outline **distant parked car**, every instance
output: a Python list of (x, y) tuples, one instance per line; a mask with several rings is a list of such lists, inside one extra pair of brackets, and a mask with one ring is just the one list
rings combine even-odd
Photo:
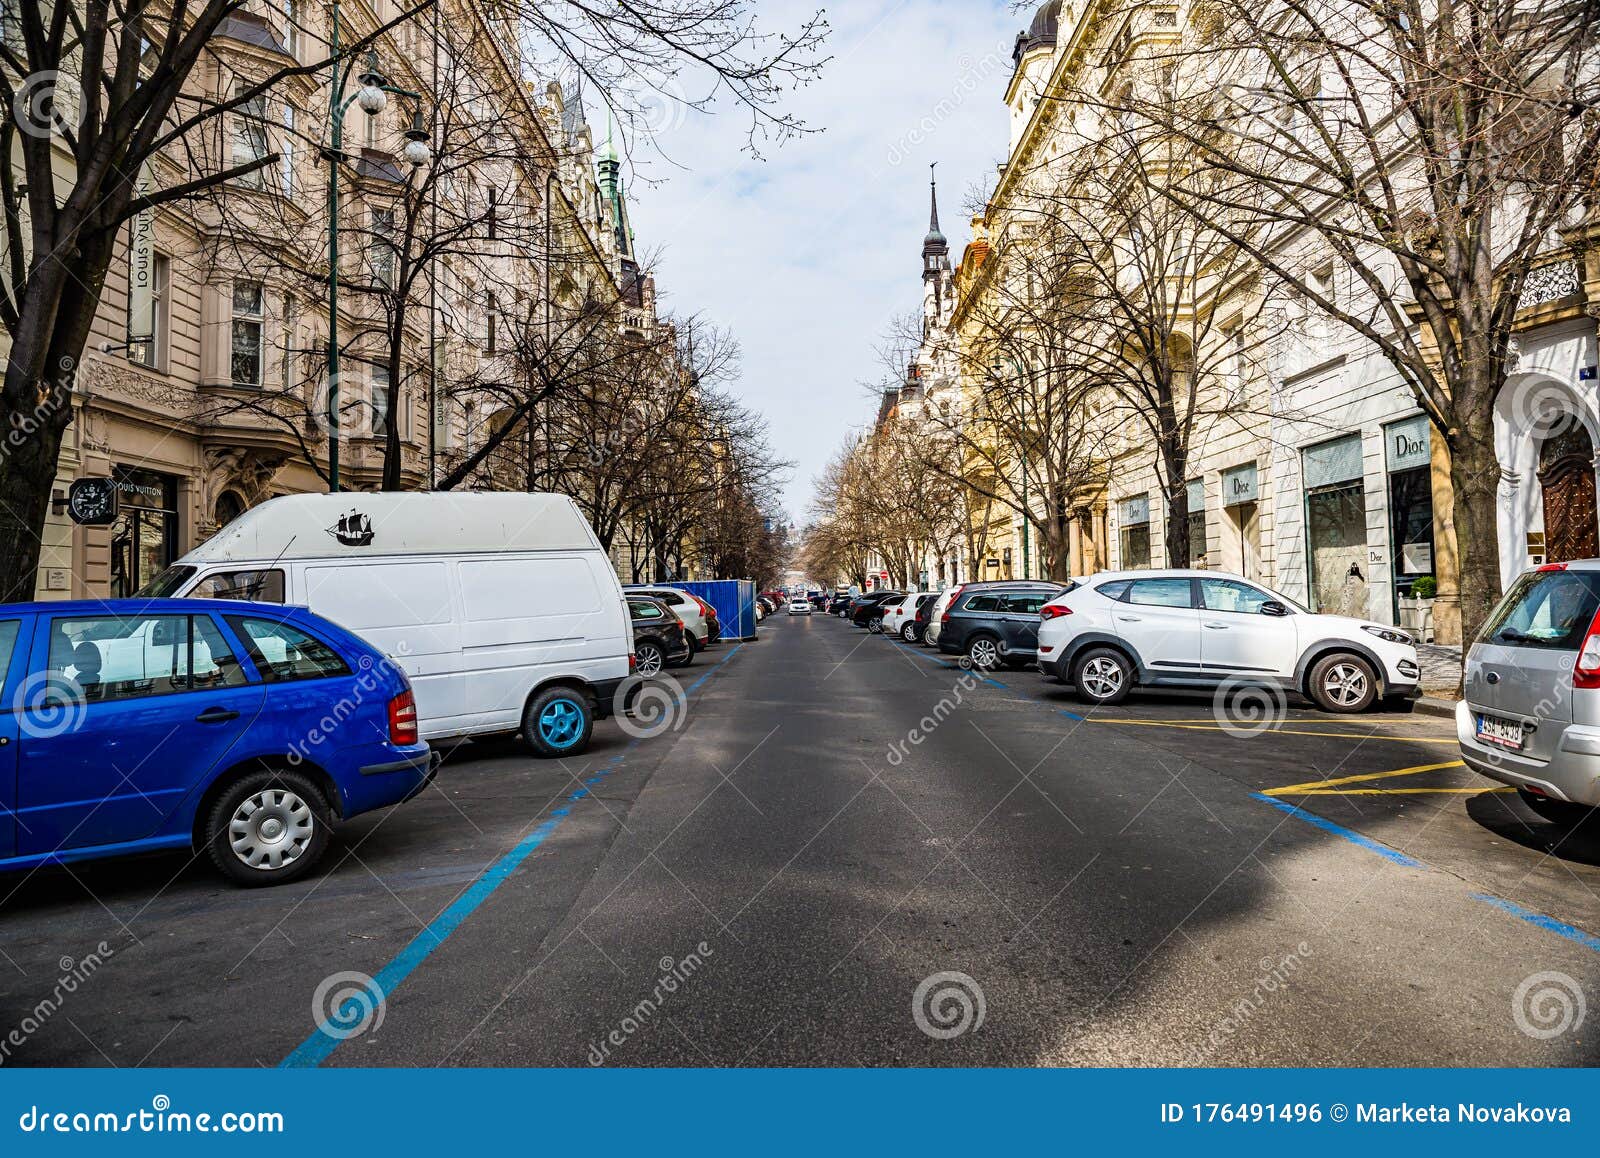
[(810, 600), (803, 597), (790, 599), (786, 612), (790, 615), (811, 615), (814, 609)]
[(242, 601), (137, 599), (0, 605), (0, 769), (12, 783), (11, 810), (0, 817), (0, 870), (167, 849), (203, 852), (229, 879), (244, 885), (279, 885), (307, 874), (324, 854), (334, 823), (409, 800), (435, 775), (435, 755), (419, 735), (417, 704), (407, 676), (375, 646), (303, 608)]
[(1069, 588), (1060, 584), (1025, 582), (975, 584), (962, 591), (942, 616), (938, 647), (942, 653), (963, 655), (975, 670), (991, 670), (1004, 666), (1019, 666), (1034, 663), (1039, 645), (1040, 612), (1046, 603)]
[(1275, 685), (1306, 695), (1326, 712), (1362, 712), (1380, 701), (1393, 710), (1410, 711), (1421, 673), (1411, 637), (1395, 628), (1348, 617), (1311, 613), (1285, 596), (1239, 576), (1211, 571), (1142, 570), (1098, 575), (1046, 606), (1039, 634), (1040, 669), (1047, 675), (1073, 684), (1080, 699), (1089, 704), (1115, 704), (1136, 686), (1215, 687), (1231, 681)]
[(923, 592), (909, 595), (902, 600), (887, 607), (883, 620), (883, 633), (897, 636), (905, 642), (914, 644), (920, 637), (920, 629), (916, 620), (919, 610), (930, 606), (937, 598), (937, 593)]
[[(928, 639), (929, 630), (934, 621), (934, 612), (944, 593), (929, 593), (927, 598), (919, 601), (912, 623), (913, 631), (911, 642), (916, 642), (926, 646), (935, 646)], [(905, 632), (904, 625), (901, 630), (904, 638)]]
[(939, 645), (947, 613), (962, 593), (1011, 587), (1040, 590), (1052, 594), (1059, 593), (1063, 585), (1047, 581), (1023, 580), (1004, 580), (975, 582), (954, 585), (940, 593), (928, 611), (928, 623), (924, 633), (924, 643), (934, 647)]
[(879, 590), (861, 596), (852, 602), (850, 615), (851, 621), (855, 626), (867, 628), (871, 632), (881, 631), (884, 606), (892, 599), (904, 598), (904, 592), (889, 590)]
[(641, 595), (659, 600), (673, 610), (683, 621), (688, 632), (691, 649), (695, 654), (715, 643), (712, 632), (713, 620), (706, 615), (704, 603), (695, 596), (667, 585), (631, 585), (623, 588), (626, 595)]
[(1464, 699), (1457, 708), (1458, 737), (1464, 762), (1477, 773), (1516, 788), (1523, 801), (1537, 813), (1557, 823), (1574, 824), (1600, 803), (1600, 586), (1600, 561), (1587, 560), (1543, 567), (1520, 577), (1485, 623), (1467, 656)]
[(683, 666), (692, 663), (695, 654), (690, 644), (686, 627), (675, 611), (659, 600), (642, 596), (630, 595), (627, 599), (634, 633), (636, 669), (638, 675), (648, 678), (659, 675), (667, 667)]

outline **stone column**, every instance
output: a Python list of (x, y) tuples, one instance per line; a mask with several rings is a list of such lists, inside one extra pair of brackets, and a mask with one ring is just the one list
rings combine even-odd
[(1431, 431), (1431, 484), (1433, 505), (1434, 571), (1438, 586), (1433, 608), (1435, 641), (1439, 644), (1457, 646), (1462, 645), (1462, 620), (1459, 589), (1459, 555), (1453, 520), (1453, 486), (1450, 473), (1451, 459), (1447, 445), (1437, 431)]

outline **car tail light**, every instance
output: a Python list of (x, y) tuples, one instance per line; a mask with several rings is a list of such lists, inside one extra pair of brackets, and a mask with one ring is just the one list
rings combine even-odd
[(636, 654), (630, 654), (628, 657), (630, 672), (631, 675), (637, 668), (637, 659)]
[(1589, 627), (1573, 669), (1573, 687), (1583, 689), (1600, 689), (1600, 610), (1596, 614)]
[(1047, 604), (1040, 609), (1041, 620), (1047, 621), (1062, 616), (1069, 616), (1073, 614), (1070, 608), (1062, 605)]
[(408, 688), (388, 702), (389, 737), (391, 744), (398, 746), (410, 746), (418, 743), (419, 737), (417, 709), (413, 692)]
[(1542, 573), (1549, 572), (1563, 572), (1569, 569), (1567, 563), (1552, 563), (1540, 567), (1535, 570)]

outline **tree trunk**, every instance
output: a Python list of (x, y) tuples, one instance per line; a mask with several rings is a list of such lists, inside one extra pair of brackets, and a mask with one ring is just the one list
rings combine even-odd
[(1501, 468), (1494, 448), (1492, 410), (1487, 406), (1480, 408), (1483, 413), (1460, 424), (1449, 440), (1451, 452), (1451, 479), (1454, 491), (1453, 517), (1459, 556), (1459, 585), (1463, 640), (1468, 646), (1501, 597), (1497, 491)]
[(1175, 431), (1161, 448), (1165, 475), (1167, 516), (1165, 526), (1166, 566), (1170, 568), (1188, 568), (1192, 566), (1190, 550), (1187, 476), (1188, 448)]
[(40, 534), (47, 518), (63, 431), (52, 424), (43, 425), (13, 447), (11, 437), (22, 437), (19, 429), (0, 439), (0, 603), (28, 602), (34, 600), (42, 545)]

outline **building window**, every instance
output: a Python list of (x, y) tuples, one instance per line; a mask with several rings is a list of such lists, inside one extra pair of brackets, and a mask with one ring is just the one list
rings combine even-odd
[(280, 153), (280, 182), (281, 190), (285, 197), (293, 197), (295, 183), (295, 151), (296, 111), (293, 105), (286, 101), (283, 110), (283, 135)]
[(169, 322), (170, 260), (165, 254), (153, 254), (151, 272), (151, 335), (149, 341), (129, 342), (128, 357), (131, 362), (162, 373), (168, 370)]
[(1355, 434), (1310, 448), (1303, 451), (1310, 583), (1314, 611), (1362, 617), (1367, 615), (1368, 556), (1361, 437)]
[(234, 385), (256, 388), (262, 386), (262, 350), (264, 290), (261, 282), (235, 281), (232, 287), (231, 360), (231, 377)]
[(281, 386), (286, 391), (291, 390), (296, 380), (295, 359), (297, 353), (299, 304), (295, 298), (286, 294), (283, 307)]
[(1143, 494), (1123, 500), (1119, 505), (1119, 535), (1122, 569), (1132, 569), (1149, 567), (1151, 563), (1150, 509), (1148, 494)]
[(305, 7), (304, 0), (286, 0), (285, 12), (286, 16), (285, 43), (288, 53), (297, 60), (301, 60), (305, 45)]
[(392, 381), (388, 365), (378, 365), (371, 368), (368, 422), (368, 432), (377, 438), (386, 432), (392, 397)]
[(386, 289), (392, 289), (394, 284), (396, 250), (395, 245), (395, 214), (392, 209), (372, 208), (371, 213), (371, 261), (375, 283)]
[[(262, 94), (257, 94), (236, 107), (233, 112), (232, 165), (238, 167), (261, 161), (269, 155), (269, 148), (266, 118), (266, 97)], [(258, 168), (238, 178), (239, 183), (252, 188), (263, 188), (265, 184), (262, 170)], [(242, 80), (235, 87), (236, 98), (251, 86)]]
[(112, 477), (119, 495), (119, 514), (110, 529), (111, 598), (130, 597), (162, 572), (177, 556), (177, 477), (119, 464), (113, 467)]
[(1203, 480), (1194, 480), (1187, 484), (1188, 534), (1190, 567), (1205, 567), (1208, 563), (1208, 537), (1205, 504), (1205, 489)]
[(491, 292), (487, 297), (486, 342), (486, 352), (494, 356), (497, 352), (497, 318), (499, 306), (497, 295)]

